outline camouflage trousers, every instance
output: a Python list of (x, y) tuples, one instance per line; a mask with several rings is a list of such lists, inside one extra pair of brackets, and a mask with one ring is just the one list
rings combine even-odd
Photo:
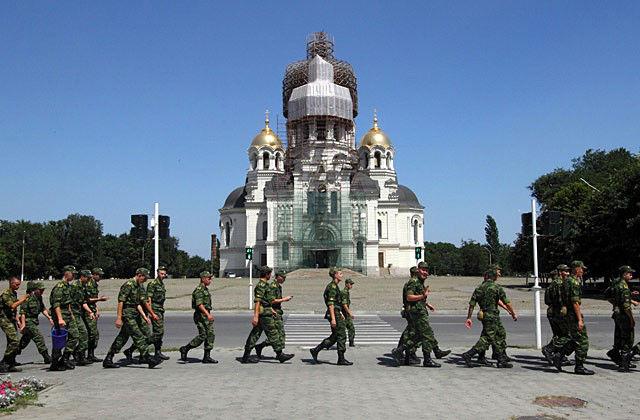
[(83, 319), (83, 312), (78, 311), (74, 311), (73, 314), (75, 318), (76, 322), (75, 322), (78, 333), (78, 343), (76, 349), (77, 351), (82, 352), (87, 350), (89, 345), (89, 337), (87, 328)]
[(547, 347), (552, 347), (554, 338), (560, 335), (562, 332), (560, 324), (562, 320), (561, 316), (556, 315), (552, 308), (548, 308), (547, 315), (548, 321), (552, 331), (552, 335), (553, 335), (551, 339), (547, 345)]
[(404, 345), (407, 352), (410, 353), (414, 353), (418, 347), (421, 347), (423, 354), (430, 354), (433, 349), (437, 346), (433, 330), (430, 325), (428, 314), (419, 312), (417, 313), (408, 313), (407, 315), (409, 331)]
[(327, 349), (336, 344), (338, 352), (346, 352), (346, 341), (347, 337), (345, 320), (338, 311), (336, 314), (336, 326), (331, 328), (331, 335), (322, 341), (322, 346)]
[(37, 348), (38, 352), (42, 355), (48, 355), (48, 350), (46, 346), (44, 338), (40, 331), (38, 326), (39, 322), (37, 318), (25, 318), (25, 327), (22, 333), (22, 336), (19, 343), (19, 352), (25, 349), (32, 340)]
[(250, 332), (245, 344), (245, 349), (249, 349), (250, 350), (254, 348), (256, 344), (263, 332), (263, 328), (260, 323), (259, 321), (258, 323), (255, 327), (254, 326)]
[(19, 347), (19, 341), (18, 330), (15, 321), (7, 319), (6, 317), (0, 317), (0, 327), (4, 332), (7, 338), (7, 344), (5, 352), (5, 358), (10, 357), (18, 353)]
[[(145, 343), (148, 348), (148, 345), (153, 344), (153, 340), (152, 335), (150, 324), (145, 321), (142, 317), (140, 317), (140, 321), (139, 328), (145, 338)], [(130, 347), (129, 350), (135, 351), (136, 349), (140, 350), (139, 349), (134, 342)], [(151, 321), (151, 323), (153, 322), (153, 318), (149, 317)]]
[[(78, 344), (79, 334), (76, 321), (72, 316), (70, 311), (66, 310), (61, 310), (61, 315), (63, 320), (66, 324), (65, 328), (67, 332), (67, 340), (64, 349), (64, 353), (73, 353), (73, 352)], [(57, 329), (61, 329), (58, 323), (58, 318), (54, 310), (51, 310), (51, 313), (54, 320), (54, 327)]]
[(189, 342), (189, 346), (193, 348), (197, 347), (204, 342), (204, 350), (211, 350), (213, 347), (215, 339), (215, 335), (213, 325), (213, 321), (211, 321), (202, 313), (198, 311), (194, 313), (193, 319), (196, 326), (198, 330), (198, 335)]
[[(99, 339), (98, 320), (96, 316), (92, 321), (88, 313), (84, 312), (83, 315), (83, 320), (88, 336), (88, 347), (91, 349), (96, 349)], [(91, 308), (95, 312), (95, 308)]]
[(354, 342), (355, 336), (355, 329), (353, 321), (346, 313), (345, 316), (345, 325), (348, 337), (350, 343)]
[(559, 332), (559, 336), (554, 338), (553, 343), (554, 351), (561, 352), (565, 355), (569, 355), (575, 351), (575, 359), (577, 363), (583, 363), (586, 359), (589, 346), (589, 340), (586, 325), (581, 331), (578, 327), (578, 319), (574, 316), (565, 316), (558, 322)]
[(271, 346), (276, 353), (283, 350), (285, 346), (285, 339), (284, 324), (281, 316), (259, 316), (259, 325), (264, 331), (267, 337), (265, 344)]
[(164, 332), (164, 309), (153, 307), (154, 313), (158, 316), (158, 320), (153, 319), (151, 320), (153, 329), (151, 340), (152, 343), (158, 346), (161, 346), (163, 340)]
[(139, 350), (141, 356), (147, 356), (149, 351), (148, 346), (147, 337), (143, 331), (147, 324), (134, 308), (133, 310), (124, 310), (122, 318), (123, 324), (118, 334), (114, 340), (110, 348), (109, 352), (112, 356), (119, 352), (129, 339), (132, 338), (134, 346)]
[(479, 339), (473, 348), (479, 353), (486, 352), (491, 346), (495, 355), (503, 354), (506, 350), (506, 331), (501, 322), (499, 315), (489, 315), (485, 312), (482, 321), (483, 329)]
[(615, 323), (614, 338), (614, 350), (627, 352), (633, 349), (640, 353), (640, 342), (634, 346), (634, 340), (635, 332), (630, 320), (626, 313), (619, 314), (614, 314), (612, 317)]

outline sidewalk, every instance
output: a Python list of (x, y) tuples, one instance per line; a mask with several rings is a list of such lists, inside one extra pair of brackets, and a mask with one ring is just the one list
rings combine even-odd
[[(22, 373), (12, 374), (16, 377), (35, 375), (53, 386), (40, 394), (39, 402), (45, 407), (31, 407), (18, 411), (17, 415), (34, 419), (146, 417), (155, 418), (234, 418), (261, 419), (302, 418), (320, 419), (328, 417), (380, 419), (406, 417), (502, 419), (544, 415), (578, 419), (591, 418), (623, 419), (635, 417), (640, 400), (637, 388), (640, 383), (640, 371), (625, 374), (617, 373), (602, 351), (591, 351), (587, 366), (595, 370), (597, 375), (589, 377), (572, 375), (572, 366), (564, 373), (557, 373), (543, 361), (538, 350), (509, 349), (516, 362), (514, 369), (468, 368), (461, 364), (458, 354), (467, 349), (456, 348), (440, 369), (393, 366), (386, 347), (366, 347), (349, 349), (346, 356), (356, 364), (350, 367), (335, 367), (336, 351), (322, 351), (319, 359), (326, 363), (313, 365), (307, 349), (298, 347), (287, 349), (296, 353), (296, 358), (285, 364), (278, 363), (269, 349), (264, 351), (269, 358), (259, 364), (243, 365), (236, 360), (241, 354), (241, 349), (215, 349), (212, 356), (220, 361), (219, 365), (183, 364), (177, 362), (178, 353), (171, 353), (171, 359), (152, 371), (139, 365), (107, 370), (98, 365), (77, 368), (68, 372), (47, 372), (43, 364), (25, 365)], [(585, 408), (547, 408), (532, 404), (536, 397), (556, 395), (579, 398), (588, 402)], [(193, 361), (202, 356), (202, 349), (190, 352)]]

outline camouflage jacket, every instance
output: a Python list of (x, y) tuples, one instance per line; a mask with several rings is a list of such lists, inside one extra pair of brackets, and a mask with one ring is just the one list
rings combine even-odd
[(202, 284), (199, 284), (195, 289), (192, 294), (192, 308), (198, 313), (202, 312), (197, 308), (202, 304), (207, 311), (212, 311), (212, 306), (211, 295), (208, 288)]
[(254, 289), (254, 303), (260, 303), (262, 304), (264, 302), (266, 289), (268, 282), (263, 279), (260, 279), (256, 285)]
[(28, 320), (30, 318), (37, 319), (40, 313), (46, 309), (41, 296), (36, 296), (35, 294), (31, 294), (29, 298), (24, 302), (20, 306), (20, 314), (25, 316)]
[(97, 304), (97, 302), (89, 302), (89, 298), (98, 298), (99, 296), (98, 283), (92, 278), (85, 283), (84, 288), (88, 306), (95, 312)]
[(499, 315), (499, 307), (498, 302), (501, 300), (504, 304), (508, 304), (510, 302), (501, 286), (493, 280), (489, 279), (484, 281), (475, 289), (469, 302), (469, 306), (475, 307), (477, 303), (483, 312), (485, 317), (488, 315)]
[(563, 282), (561, 277), (558, 277), (550, 283), (545, 292), (545, 304), (555, 309), (559, 309), (563, 306), (562, 295), (562, 286)]
[(164, 312), (164, 304), (166, 297), (166, 288), (163, 280), (159, 278), (156, 278), (150, 282), (146, 289), (147, 297), (151, 299), (151, 305), (152, 309), (156, 312)]
[(144, 306), (144, 302), (146, 298), (145, 288), (134, 279), (132, 279), (125, 282), (121, 287), (118, 296), (118, 303), (123, 302), (123, 309), (127, 311), (128, 314), (132, 314), (137, 311), (137, 305), (140, 304)]
[(71, 305), (72, 312), (79, 313), (83, 311), (82, 304), (86, 303), (87, 297), (85, 288), (81, 281), (76, 279), (70, 283), (70, 293), (72, 301)]
[(345, 315), (346, 316), (347, 314), (345, 308), (344, 310), (344, 305), (347, 305), (351, 310), (350, 290), (345, 287), (344, 287), (341, 292), (341, 298), (342, 308)]
[(405, 308), (408, 312), (413, 313), (428, 314), (426, 306), (426, 298), (416, 301), (409, 301), (408, 298), (409, 295), (423, 295), (426, 289), (423, 281), (416, 277), (412, 277), (405, 285), (403, 289), (403, 300)]
[(59, 307), (61, 311), (69, 311), (69, 306), (72, 302), (71, 285), (65, 281), (61, 279), (52, 289), (50, 293), (50, 302), (52, 313), (55, 308)]
[(18, 300), (17, 293), (13, 291), (9, 288), (7, 288), (0, 295), (0, 318), (6, 318), (10, 320), (15, 320), (17, 309), (12, 309), (11, 306)]
[(605, 296), (610, 300), (614, 307), (614, 313), (619, 314), (631, 308), (631, 293), (628, 285), (626, 281), (622, 278), (618, 278), (605, 292)]
[(323, 295), (325, 303), (327, 310), (325, 314), (325, 319), (330, 319), (330, 314), (329, 307), (334, 305), (334, 313), (336, 317), (340, 316), (340, 310), (342, 306), (340, 289), (333, 279), (326, 287)]
[(581, 288), (580, 279), (573, 276), (569, 276), (563, 281), (562, 286), (562, 298), (563, 306), (567, 307), (567, 312), (569, 316), (577, 317), (573, 308), (573, 303), (581, 303)]
[(282, 299), (282, 288), (280, 284), (276, 281), (271, 281), (268, 285), (266, 289), (266, 299), (264, 299), (265, 303), (265, 308), (272, 307), (279, 315), (283, 315), (282, 304), (280, 303), (271, 303), (277, 299)]

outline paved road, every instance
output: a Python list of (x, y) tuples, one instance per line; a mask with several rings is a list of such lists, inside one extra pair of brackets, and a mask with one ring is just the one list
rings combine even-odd
[[(392, 346), (396, 342), (406, 323), (399, 315), (356, 314), (356, 344)], [(315, 314), (289, 314), (285, 319), (285, 326), (287, 333), (288, 346), (308, 346), (317, 344), (330, 333), (328, 323), (321, 315)], [(471, 332), (464, 327), (464, 315), (431, 315), (431, 323), (442, 347), (470, 347), (477, 339), (481, 329), (480, 322), (475, 320)], [(219, 312), (215, 314), (215, 329), (216, 337), (215, 346), (221, 348), (241, 348), (250, 330), (251, 313)], [(166, 316), (166, 332), (163, 348), (176, 349), (189, 341), (197, 332), (192, 320), (192, 312), (169, 312)], [(508, 333), (508, 342), (510, 346), (531, 346), (535, 344), (534, 316), (522, 316), (518, 322), (513, 322), (510, 317), (504, 317), (503, 321)], [(605, 349), (611, 346), (613, 334), (613, 322), (609, 316), (600, 315), (588, 317), (587, 322), (591, 346), (595, 348)], [(107, 313), (102, 316), (99, 325), (101, 336), (98, 351), (101, 355), (106, 353), (117, 332), (114, 326), (115, 313)], [(30, 344), (20, 359), (35, 360), (39, 359), (34, 345)], [(550, 332), (547, 321), (543, 317), (543, 343), (550, 339)], [(45, 337), (50, 333), (48, 325), (41, 319), (40, 327)], [(4, 349), (6, 340), (4, 334), (0, 334), (0, 349)], [(50, 347), (50, 339), (46, 343)]]

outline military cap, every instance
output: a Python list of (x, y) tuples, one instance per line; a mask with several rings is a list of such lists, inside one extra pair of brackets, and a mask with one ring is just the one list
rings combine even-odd
[(104, 271), (100, 268), (95, 268), (92, 270), (92, 274), (95, 275), (104, 275)]
[(560, 264), (556, 267), (557, 271), (570, 271), (570, 267), (565, 264)]
[(489, 270), (494, 270), (492, 271), (501, 270), (503, 269), (497, 264), (492, 264), (489, 266)]
[(27, 287), (26, 292), (29, 293), (34, 290), (36, 289), (36, 283), (34, 281), (30, 281), (27, 283)]
[(624, 265), (620, 267), (619, 268), (619, 272), (622, 274), (629, 273), (633, 273), (637, 270), (635, 270), (631, 267), (628, 265)]
[(345, 284), (349, 284), (353, 285), (355, 282), (350, 278), (349, 278), (345, 280)]
[(211, 273), (210, 272), (205, 270), (205, 271), (200, 272), (199, 276), (201, 277), (199, 278), (209, 278), (213, 277)]
[(86, 270), (81, 270), (80, 273), (81, 276), (90, 277), (92, 273), (91, 274), (91, 270), (84, 269)]
[(45, 286), (43, 282), (36, 282), (34, 288), (34, 290), (38, 290), (39, 289), (44, 290), (45, 288)]
[(574, 268), (581, 268), (586, 270), (587, 268), (582, 261), (578, 260), (574, 260), (573, 262), (572, 260), (571, 267)]
[(159, 271), (161, 270), (166, 271), (166, 267), (161, 265), (160, 265), (157, 270)]
[(262, 277), (264, 277), (269, 274), (273, 272), (272, 268), (266, 265), (265, 265), (261, 267), (260, 268), (259, 270), (261, 278)]
[(282, 269), (275, 271), (275, 276), (278, 277), (286, 278), (287, 272), (284, 270), (280, 270)]
[(418, 267), (414, 266), (410, 268), (410, 275), (414, 276), (417, 272), (417, 268)]
[(67, 265), (63, 267), (63, 272), (70, 272), (76, 275), (77, 271), (75, 267), (76, 266), (71, 265)]
[(149, 271), (147, 268), (141, 267), (143, 268), (138, 268), (136, 271), (136, 275), (143, 275), (146, 277), (150, 276), (149, 275)]
[(417, 267), (420, 269), (428, 269), (428, 265), (427, 262), (423, 261), (419, 262), (419, 263)]
[(331, 267), (329, 270), (329, 276), (333, 278), (337, 272), (343, 271), (342, 270), (342, 269), (338, 267)]

